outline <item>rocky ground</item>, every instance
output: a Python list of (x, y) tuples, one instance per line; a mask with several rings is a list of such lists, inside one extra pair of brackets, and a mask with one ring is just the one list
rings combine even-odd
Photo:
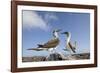
[(39, 56), (27, 57), (23, 57), (22, 60), (24, 62), (33, 62), (46, 61), (53, 61), (66, 60), (77, 60), (86, 59), (90, 59), (90, 53), (86, 53), (76, 54), (64, 55), (60, 53), (55, 53), (51, 54), (48, 56), (47, 57), (43, 56)]

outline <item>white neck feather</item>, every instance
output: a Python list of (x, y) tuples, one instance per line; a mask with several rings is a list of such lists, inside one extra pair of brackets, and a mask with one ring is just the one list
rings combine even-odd
[(67, 37), (67, 45), (70, 41), (71, 35), (70, 33)]
[(59, 37), (57, 32), (54, 32), (53, 36), (54, 34), (54, 38), (58, 38)]

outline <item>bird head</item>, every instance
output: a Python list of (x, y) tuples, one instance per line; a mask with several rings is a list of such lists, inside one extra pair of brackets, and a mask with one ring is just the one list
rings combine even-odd
[(58, 32), (62, 31), (60, 30), (62, 29), (56, 29), (54, 30), (53, 31), (53, 36), (57, 38), (58, 38)]

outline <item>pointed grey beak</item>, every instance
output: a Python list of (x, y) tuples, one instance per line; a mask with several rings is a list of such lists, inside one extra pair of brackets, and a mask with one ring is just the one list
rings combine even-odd
[(60, 34), (68, 34), (68, 32), (63, 32)]
[(56, 32), (60, 32), (61, 30), (62, 29), (58, 29), (57, 31), (56, 29)]
[(61, 34), (65, 34), (63, 31)]

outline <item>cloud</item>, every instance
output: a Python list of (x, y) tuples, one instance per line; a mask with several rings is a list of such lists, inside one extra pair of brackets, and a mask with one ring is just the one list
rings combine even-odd
[(48, 12), (48, 14), (47, 12), (44, 16), (44, 20), (45, 18), (46, 23), (48, 23), (53, 20), (58, 20), (58, 17), (53, 13)]
[(47, 24), (39, 14), (38, 14), (34, 11), (23, 11), (23, 24), (24, 28), (30, 29), (35, 28), (39, 28), (43, 30), (47, 30), (48, 28)]
[(29, 30), (35, 28), (41, 29), (45, 31), (46, 31), (52, 28), (51, 20), (52, 21), (58, 20), (58, 18), (54, 13), (50, 12), (45, 12), (42, 14), (38, 14), (37, 12), (33, 11), (24, 10), (23, 13), (23, 24), (24, 28), (29, 29)]

